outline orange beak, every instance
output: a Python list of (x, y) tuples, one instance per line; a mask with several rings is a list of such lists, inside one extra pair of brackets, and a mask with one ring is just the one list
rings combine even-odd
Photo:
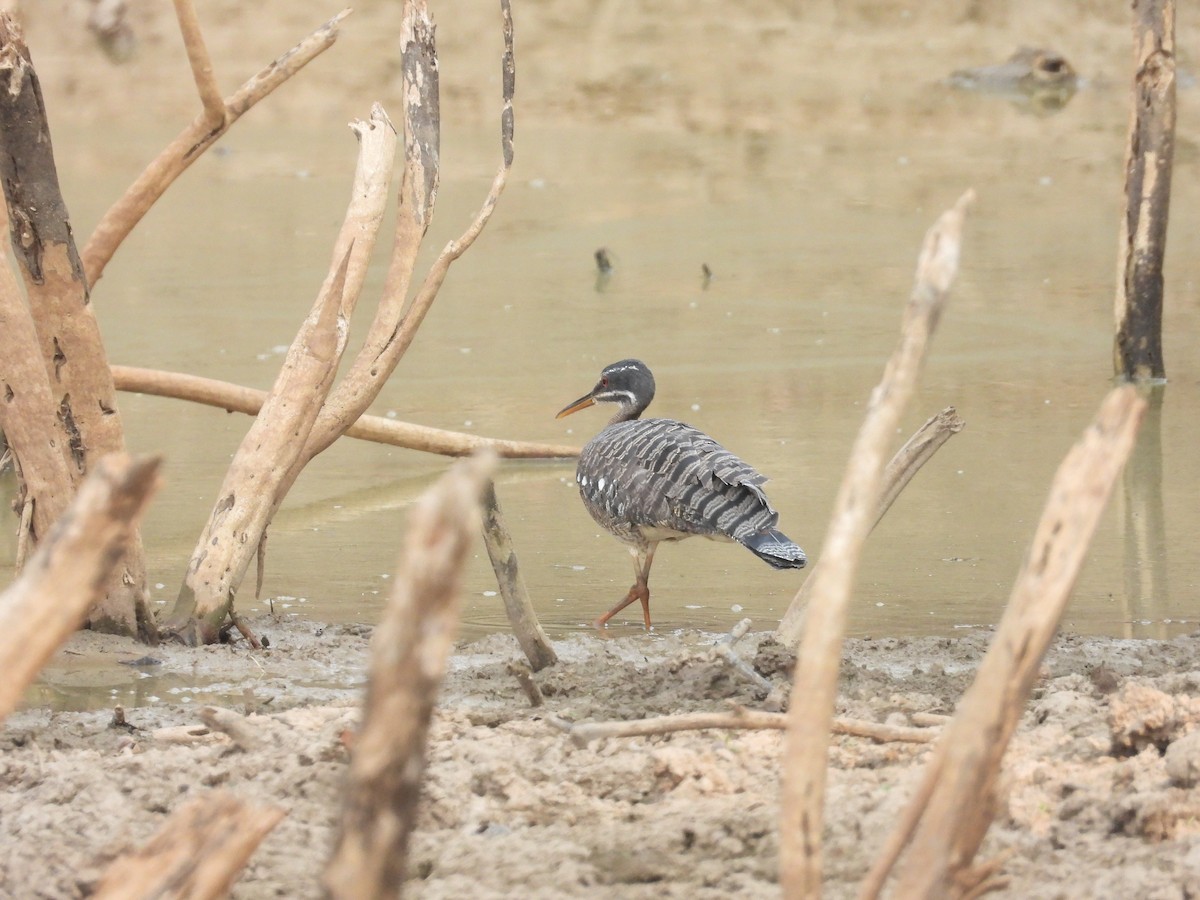
[(594, 405), (595, 401), (591, 393), (589, 393), (570, 404), (562, 410), (556, 416), (556, 420), (576, 412)]

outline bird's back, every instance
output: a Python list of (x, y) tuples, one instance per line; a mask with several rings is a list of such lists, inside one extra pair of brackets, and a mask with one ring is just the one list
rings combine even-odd
[(697, 535), (738, 541), (774, 566), (796, 567), (804, 565), (803, 551), (775, 529), (778, 517), (761, 487), (768, 479), (707, 435), (691, 426), (668, 418), (625, 421), (608, 426), (583, 448), (576, 475), (583, 501), (596, 521), (622, 539), (634, 544)]

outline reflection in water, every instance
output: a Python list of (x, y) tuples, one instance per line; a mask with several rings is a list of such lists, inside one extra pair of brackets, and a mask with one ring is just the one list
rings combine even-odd
[(1170, 631), (1164, 621), (1170, 615), (1166, 528), (1163, 496), (1162, 433), (1165, 384), (1146, 388), (1148, 407), (1131, 457), (1125, 468), (1121, 498), (1125, 567), (1125, 613), (1129, 624), (1127, 634), (1133, 634), (1133, 623), (1147, 622), (1150, 626), (1140, 633), (1146, 636), (1165, 637)]

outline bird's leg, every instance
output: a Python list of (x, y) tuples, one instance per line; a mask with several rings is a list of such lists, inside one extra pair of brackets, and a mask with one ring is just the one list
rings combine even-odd
[(643, 608), (645, 626), (648, 631), (652, 628), (649, 609), (649, 599), (648, 576), (657, 544), (652, 544), (646, 549), (630, 548), (634, 557), (635, 581), (624, 598), (609, 611), (597, 619), (593, 624), (597, 628), (605, 626), (610, 619), (635, 601), (640, 601)]

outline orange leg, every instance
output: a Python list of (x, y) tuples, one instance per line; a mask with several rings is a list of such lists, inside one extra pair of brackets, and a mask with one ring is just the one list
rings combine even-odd
[(621, 601), (593, 623), (594, 628), (604, 627), (610, 619), (635, 601), (640, 601), (643, 609), (645, 627), (648, 631), (652, 628), (649, 609), (650, 592), (648, 585), (648, 577), (657, 544), (651, 544), (645, 551), (635, 548), (630, 551), (634, 554), (635, 582)]

